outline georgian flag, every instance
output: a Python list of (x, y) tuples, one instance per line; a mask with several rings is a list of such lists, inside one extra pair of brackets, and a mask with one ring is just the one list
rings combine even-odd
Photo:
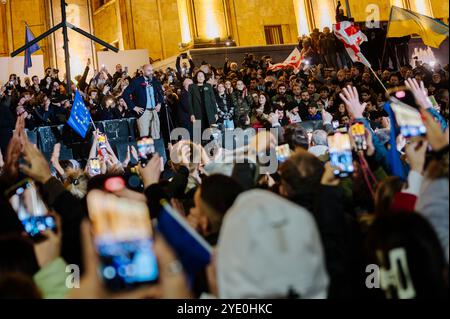
[(351, 22), (347, 21), (343, 21), (333, 25), (333, 30), (336, 36), (339, 40), (343, 42), (344, 46), (353, 62), (360, 62), (364, 64), (370, 68), (371, 66), (370, 64), (361, 52), (360, 47), (361, 43), (368, 40), (365, 34), (355, 27)]
[(301, 54), (297, 47), (295, 48), (287, 58), (284, 62), (275, 64), (270, 64), (268, 68), (268, 70), (273, 71), (277, 71), (284, 68), (292, 68), (298, 70), (304, 58)]

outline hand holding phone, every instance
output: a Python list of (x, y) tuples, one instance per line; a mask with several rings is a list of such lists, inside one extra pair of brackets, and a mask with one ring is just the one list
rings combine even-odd
[(89, 159), (89, 172), (91, 176), (93, 176), (97, 175), (101, 173), (101, 168), (100, 159), (98, 158), (93, 158)]
[(282, 144), (284, 145), (276, 146), (275, 151), (276, 149), (276, 155), (279, 163), (283, 163), (285, 161), (290, 157), (291, 153), (291, 151), (288, 144)]
[(335, 167), (334, 174), (340, 177), (346, 177), (352, 174), (354, 170), (350, 139), (348, 133), (337, 132), (328, 136), (328, 141), (330, 158), (330, 162), (333, 167)]
[(98, 133), (97, 138), (98, 138), (97, 143), (98, 141), (99, 150), (102, 155), (105, 156), (107, 147), (107, 144), (106, 135), (102, 133)]
[(422, 120), (420, 113), (420, 107), (417, 103), (412, 91), (406, 87), (396, 88), (398, 89), (389, 90), (387, 93), (390, 103), (391, 108), (394, 114), (401, 133), (403, 137), (408, 138), (422, 136), (426, 135), (426, 128)]
[(98, 190), (92, 190), (87, 196), (87, 201), (89, 217), (92, 222), (95, 246), (100, 260), (100, 267), (99, 272), (106, 287), (111, 290), (115, 291), (133, 288), (145, 284), (152, 284), (158, 282), (159, 270), (153, 244), (153, 234), (147, 203), (120, 197)]
[(56, 222), (54, 217), (50, 214), (39, 193), (34, 182), (30, 179), (24, 179), (6, 191), (5, 194), (9, 199), (10, 204), (16, 213), (23, 226), (26, 233), (34, 240), (41, 240), (45, 237), (41, 233), (50, 230), (56, 231)]
[(363, 151), (367, 150), (367, 143), (366, 136), (365, 127), (363, 123), (355, 123), (351, 126), (350, 131), (356, 146), (357, 151)]
[(145, 167), (148, 161), (152, 158), (154, 153), (155, 153), (155, 148), (153, 139), (150, 137), (141, 137), (137, 142), (137, 149), (139, 160), (140, 163), (142, 167)]

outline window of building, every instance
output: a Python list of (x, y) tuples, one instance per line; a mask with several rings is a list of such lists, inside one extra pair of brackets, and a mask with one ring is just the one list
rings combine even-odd
[(266, 44), (270, 45), (277, 44), (283, 44), (284, 42), (283, 36), (282, 27), (281, 25), (273, 25), (269, 26), (264, 26), (265, 36), (266, 40)]

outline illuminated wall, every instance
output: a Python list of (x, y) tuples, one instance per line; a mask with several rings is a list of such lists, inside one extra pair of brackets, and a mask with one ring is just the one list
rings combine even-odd
[(295, 0), (293, 1), (294, 5), (294, 10), (296, 18), (298, 35), (300, 36), (309, 34), (311, 32), (307, 16), (307, 12), (306, 1), (308, 0)]
[(449, 1), (447, 0), (430, 0), (433, 12), (435, 18), (439, 18), (444, 20), (447, 24), (449, 20)]
[(222, 0), (191, 0), (194, 23), (194, 33), (196, 38), (210, 40), (218, 37), (222, 38), (226, 38), (228, 35), (227, 21), (226, 21), (224, 1)]
[(191, 42), (192, 38), (191, 34), (189, 18), (189, 7), (188, 0), (179, 0), (177, 1), (178, 9), (178, 14), (180, 22), (181, 39), (182, 43), (187, 43)]
[(310, 0), (312, 8), (314, 23), (315, 27), (321, 30), (325, 27), (331, 27), (335, 22), (335, 5), (333, 0)]
[(379, 10), (380, 16), (380, 20), (385, 21), (389, 20), (390, 8), (391, 4), (399, 7), (403, 7), (404, 0), (360, 0), (356, 1), (350, 1), (350, 9), (352, 16), (355, 20), (360, 22), (365, 21), (368, 16), (371, 12), (366, 12), (369, 5), (376, 5)]
[[(11, 1), (7, 1), (6, 4), (0, 3), (0, 56), (7, 56), (12, 52), (25, 44), (25, 21), (28, 25), (35, 36), (36, 36), (46, 31), (48, 27), (46, 16), (46, 4), (44, 0), (15, 0)], [(45, 54), (50, 51), (49, 46), (49, 40), (46, 39), (39, 42), (41, 49), (35, 54), (44, 54), (44, 60), (44, 64), (48, 65), (50, 62), (50, 58), (48, 54)]]
[(402, 8), (407, 8), (407, 5), (405, 4), (405, 0), (391, 0), (389, 1), (391, 6), (396, 6)]
[(282, 27), (284, 43), (293, 43), (297, 42), (298, 32), (296, 14), (294, 8), (294, 0), (276, 0), (276, 4), (272, 5), (266, 0), (229, 0), (232, 22), (235, 26), (235, 31), (233, 35), (239, 45), (243, 46), (252, 45), (265, 45), (266, 42), (264, 30), (264, 26), (281, 25)]
[(430, 0), (409, 0), (409, 2), (411, 10), (428, 16), (433, 16)]
[[(261, 0), (108, 0), (103, 6), (99, 0), (66, 0), (69, 5), (67, 9), (69, 21), (111, 44), (115, 44), (121, 49), (147, 49), (152, 60), (164, 59), (180, 53), (179, 43), (191, 44), (197, 41), (210, 40), (219, 37), (223, 40), (227, 35), (232, 35), (239, 46), (266, 45), (264, 26), (281, 26), (284, 43), (296, 43), (298, 35), (309, 34), (315, 26), (322, 30), (324, 26), (331, 26), (335, 21), (335, 6), (338, 0), (277, 0), (273, 1)], [(27, 21), (36, 36), (51, 27), (50, 0), (8, 0), (6, 5), (0, 4), (0, 55), (7, 55), (24, 44), (24, 26), (22, 19)], [(366, 8), (370, 3), (379, 6), (381, 20), (388, 20), (391, 5), (395, 5), (430, 15), (448, 22), (449, 10), (449, 0), (349, 0), (352, 17), (357, 21), (365, 21), (367, 15)], [(81, 73), (88, 57), (92, 56), (92, 50), (101, 50), (101, 46), (92, 46), (90, 41), (69, 30), (72, 71), (72, 76)], [(44, 56), (44, 64), (58, 67), (61, 71), (61, 78), (64, 73), (64, 59), (61, 32), (57, 32), (54, 43), (53, 38), (40, 42)], [(53, 0), (53, 19), (55, 24), (60, 21), (59, 0)], [(90, 3), (94, 3), (94, 9), (89, 11)], [(345, 9), (345, 0), (341, 1)]]

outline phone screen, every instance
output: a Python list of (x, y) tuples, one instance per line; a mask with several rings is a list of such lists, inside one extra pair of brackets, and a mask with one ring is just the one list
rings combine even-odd
[(48, 210), (41, 198), (34, 182), (28, 178), (11, 187), (7, 192), (11, 206), (17, 214), (26, 232), (30, 237), (35, 238), (42, 237), (41, 232), (49, 229), (56, 230), (56, 223), (54, 217), (48, 214)]
[(148, 137), (143, 137), (137, 141), (137, 149), (139, 160), (142, 166), (145, 166), (147, 163), (152, 157), (155, 152), (154, 142), (152, 138)]
[(335, 132), (337, 133), (328, 136), (328, 141), (331, 165), (337, 168), (334, 173), (336, 176), (343, 177), (349, 176), (354, 170), (352, 154), (350, 140), (349, 135), (346, 133)]
[(102, 133), (98, 135), (98, 140), (99, 148), (102, 149), (106, 149), (107, 145), (106, 147), (106, 136)]
[(363, 150), (363, 151), (367, 150), (367, 142), (365, 134), (365, 128), (363, 123), (356, 123), (352, 125), (350, 130), (353, 138), (355, 142), (357, 150)]
[(99, 272), (107, 288), (115, 291), (132, 288), (144, 284), (151, 284), (158, 280), (159, 273), (156, 256), (153, 248), (152, 227), (149, 213), (146, 203), (119, 197), (99, 190), (93, 190), (87, 195), (88, 212), (93, 226), (94, 242), (101, 261)]
[(426, 133), (426, 128), (423, 123), (421, 116), (418, 110), (405, 104), (391, 103), (391, 107), (396, 119), (397, 123), (400, 128), (400, 132), (405, 138), (409, 138), (419, 136), (424, 136)]
[(281, 163), (285, 161), (290, 157), (291, 153), (291, 151), (288, 144), (282, 144), (284, 145), (276, 146), (276, 154), (278, 161), (279, 162)]
[(100, 162), (99, 158), (91, 158), (90, 160), (89, 158), (89, 163), (90, 175), (94, 176), (100, 174), (101, 172)]
[(388, 94), (392, 110), (394, 113), (397, 123), (400, 128), (400, 132), (405, 138), (409, 138), (419, 136), (424, 136), (426, 133), (426, 128), (423, 123), (421, 117), (419, 110), (420, 106), (416, 102), (412, 92), (405, 87), (401, 88), (396, 90), (389, 91)]

